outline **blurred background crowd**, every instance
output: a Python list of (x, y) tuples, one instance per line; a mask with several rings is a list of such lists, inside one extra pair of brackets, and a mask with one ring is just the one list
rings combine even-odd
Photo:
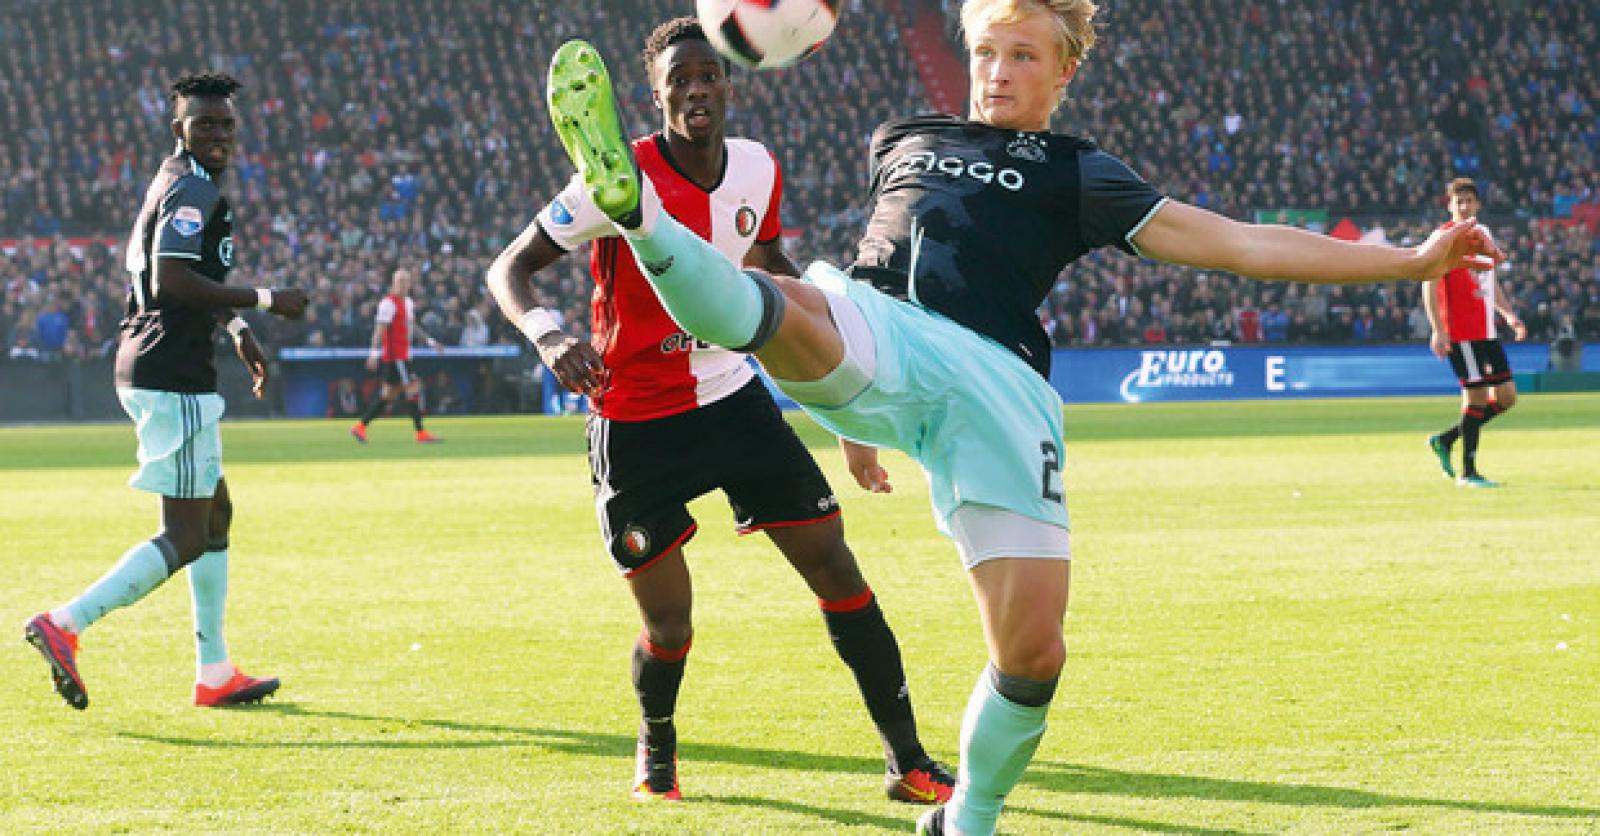
[[(482, 278), (490, 261), (571, 175), (543, 109), (543, 74), (552, 50), (570, 36), (594, 39), (610, 60), (630, 126), (640, 135), (660, 127), (637, 54), (652, 25), (690, 10), (688, 0), (637, 0), (579, 3), (490, 0), (218, 0), (204, 5), (9, 0), (0, 28), (0, 340), (0, 362), (103, 355), (113, 343), (126, 292), (120, 250), (149, 179), (171, 146), (166, 83), (184, 70), (225, 70), (242, 80), (240, 152), (232, 182), (239, 260), (230, 282), (307, 287), (314, 300), (305, 322), (260, 321), (270, 346), (366, 346), (376, 305), (398, 266), (417, 270), (416, 308), (426, 329), (451, 346), (520, 341), (489, 300)], [(1347, 218), (1366, 240), (1416, 241), (1444, 218), (1443, 184), (1456, 175), (1478, 178), (1493, 231), (1510, 256), (1501, 278), (1536, 338), (1600, 339), (1600, 113), (1600, 5), (1589, 0), (1106, 0), (1102, 41), (1075, 79), (1054, 128), (1094, 138), (1168, 194), (1240, 219), (1293, 221), (1324, 230)], [(846, 1), (840, 30), (819, 56), (783, 73), (737, 72), (729, 132), (765, 141), (784, 166), (786, 245), (795, 260), (850, 262), (863, 219), (868, 136), (883, 119), (930, 109), (929, 67), (912, 59), (911, 23), (933, 19), (954, 39), (956, 0)], [(1259, 342), (1397, 342), (1426, 338), (1416, 284), (1333, 288), (1252, 283), (1101, 251), (1066, 270), (1039, 315), (1060, 346)], [(590, 288), (585, 254), (575, 254), (537, 277), (546, 303), (584, 333)]]

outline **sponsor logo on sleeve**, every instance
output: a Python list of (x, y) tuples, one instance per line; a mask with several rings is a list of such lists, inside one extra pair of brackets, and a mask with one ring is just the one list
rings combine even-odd
[(552, 220), (558, 225), (563, 226), (571, 225), (574, 221), (574, 216), (561, 199), (557, 197), (550, 205), (550, 212)]
[(190, 237), (199, 233), (203, 226), (203, 218), (198, 208), (191, 206), (181, 206), (174, 212), (171, 222), (172, 228), (184, 237)]

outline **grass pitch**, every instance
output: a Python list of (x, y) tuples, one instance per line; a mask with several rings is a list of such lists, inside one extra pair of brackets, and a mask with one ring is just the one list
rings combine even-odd
[[(735, 538), (720, 497), (693, 506), (703, 530), (688, 548), (697, 586), (696, 641), (680, 703), (682, 805), (640, 805), (627, 800), (636, 713), (626, 665), (638, 618), (597, 539), (577, 419), (501, 417), (433, 420), (446, 445), (415, 446), (404, 420), (379, 421), (364, 448), (329, 421), (226, 424), (227, 472), (236, 507), (228, 630), (233, 655), (251, 673), (284, 677), (280, 698), (262, 707), (224, 711), (189, 708), (192, 659), (186, 582), (175, 578), (140, 605), (113, 614), (86, 634), (81, 663), (93, 704), (81, 714), (60, 703), (35, 652), (17, 640), (24, 618), (73, 596), (157, 525), (156, 500), (126, 488), (134, 438), (126, 425), (0, 429), (0, 622), (16, 632), (0, 663), (0, 831), (716, 833), (908, 833), (917, 810), (881, 799), (878, 742), (804, 586), (763, 538)], [(1422, 439), (1457, 412), (1453, 399), (1071, 407), (1066, 478), (1076, 553), (1067, 667), (1045, 741), (1001, 822), (1006, 833), (1600, 833), (1600, 395), (1532, 395), (1485, 431), (1481, 465), (1505, 490), (1465, 491), (1440, 478)], [(843, 499), (850, 540), (901, 641), (925, 740), (937, 756), (954, 761), (960, 713), (985, 656), (970, 595), (952, 547), (933, 531), (919, 471), (900, 455), (885, 458), (898, 490), (890, 498), (863, 495), (821, 433), (797, 416)]]

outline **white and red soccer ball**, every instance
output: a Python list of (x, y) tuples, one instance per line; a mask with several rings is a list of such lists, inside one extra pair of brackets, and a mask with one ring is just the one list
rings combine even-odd
[(833, 32), (837, 22), (841, 0), (696, 0), (697, 16), (708, 39), (719, 52), (737, 64), (757, 69), (776, 69), (789, 66), (814, 53)]

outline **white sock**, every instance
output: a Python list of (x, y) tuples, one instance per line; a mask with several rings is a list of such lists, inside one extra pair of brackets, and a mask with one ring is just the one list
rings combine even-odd
[(232, 678), (236, 671), (235, 667), (231, 661), (225, 660), (220, 662), (207, 663), (198, 665), (197, 672), (197, 680), (200, 684), (213, 688), (219, 687), (225, 684)]
[(62, 607), (49, 611), (49, 619), (59, 628), (70, 633), (79, 633), (80, 629), (66, 607)]

